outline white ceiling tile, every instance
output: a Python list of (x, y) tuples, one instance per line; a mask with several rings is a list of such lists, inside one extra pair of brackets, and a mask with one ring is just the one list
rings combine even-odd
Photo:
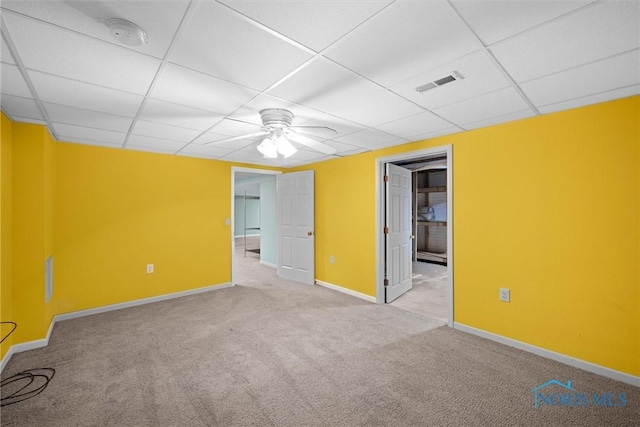
[(0, 61), (6, 63), (12, 64), (16, 64), (12, 54), (4, 37), (4, 35), (3, 34), (0, 38)]
[(163, 68), (159, 77), (150, 95), (153, 98), (191, 107), (219, 113), (225, 115), (232, 112), (255, 96), (257, 92), (241, 86), (182, 67), (167, 63)]
[(423, 71), (428, 70), (479, 49), (479, 42), (449, 4), (444, 1), (404, 1), (395, 3), (385, 9), (328, 49), (324, 55), (387, 87), (392, 86)]
[[(238, 149), (244, 146), (252, 143), (258, 139), (252, 138), (242, 139), (226, 142), (219, 143), (215, 141), (229, 139), (231, 136), (214, 132), (206, 132), (193, 141), (191, 142), (196, 144), (203, 145), (213, 143), (212, 146), (233, 149)], [(248, 134), (248, 132), (238, 132), (232, 137), (240, 136)], [(256, 130), (252, 131), (256, 133)]]
[(139, 117), (141, 119), (153, 122), (203, 131), (209, 129), (212, 125), (221, 120), (223, 116), (212, 112), (183, 106), (167, 102), (154, 99), (148, 99)]
[(448, 127), (450, 128), (441, 129), (436, 131), (424, 133), (425, 134), (413, 135), (412, 142), (425, 140), (435, 138), (441, 136), (455, 134), (463, 131), (463, 129), (459, 127)]
[[(236, 137), (255, 133), (263, 130), (261, 125), (232, 119), (224, 119), (219, 122), (207, 133), (210, 135), (206, 137), (211, 139), (212, 135), (217, 140), (227, 138), (231, 136)], [(199, 138), (199, 140), (203, 140), (206, 138)], [(218, 137), (219, 134), (222, 137)]]
[(23, 77), (18, 66), (10, 65), (6, 63), (0, 63), (0, 89), (2, 94), (11, 95), (27, 98), (33, 98), (32, 94)]
[(334, 115), (350, 121), (369, 126), (373, 126), (415, 114), (424, 110), (414, 104), (328, 60), (318, 59), (286, 81), (268, 92), (272, 95), (325, 112), (329, 112)]
[(361, 150), (363, 148), (349, 144), (348, 144), (334, 140), (326, 140), (321, 142), (325, 144), (336, 149), (336, 154), (340, 155), (346, 153), (351, 153), (357, 150)]
[(101, 141), (94, 141), (82, 138), (68, 137), (61, 137), (60, 142), (96, 146), (121, 149), (121, 144), (117, 143), (112, 143)]
[(168, 152), (174, 153), (186, 145), (184, 142), (175, 141), (171, 140), (139, 135), (130, 135), (125, 146), (126, 148), (149, 149), (153, 149), (165, 152), (170, 151)]
[(500, 124), (532, 117), (535, 116), (533, 112), (529, 110), (524, 110), (500, 116), (494, 117), (491, 118), (464, 124), (464, 128), (468, 130), (486, 127)]
[(59, 77), (33, 71), (29, 71), (29, 76), (41, 100), (77, 108), (131, 117), (135, 116), (143, 100), (143, 97), (119, 91)]
[(189, 144), (181, 150), (178, 154), (185, 155), (189, 156), (189, 155), (202, 157), (209, 158), (217, 158), (221, 157), (230, 153), (235, 150), (219, 147), (209, 145), (209, 146), (202, 145), (196, 144)]
[(435, 113), (457, 125), (462, 126), (465, 124), (507, 115), (513, 113), (525, 110), (529, 110), (529, 106), (513, 88), (506, 88), (455, 104), (448, 105), (434, 110)]
[(37, 1), (12, 0), (2, 0), (2, 6), (7, 9), (70, 29), (114, 44), (119, 44), (111, 35), (107, 23), (109, 19), (116, 18), (128, 20), (142, 28), (146, 32), (147, 43), (138, 47), (127, 47), (130, 49), (160, 58), (164, 56), (187, 8), (189, 0), (156, 1), (151, 8), (148, 1)]
[(416, 115), (408, 117), (378, 126), (377, 129), (407, 140), (414, 140), (415, 136), (433, 132), (452, 127), (452, 124), (430, 112), (423, 112)]
[[(380, 144), (399, 143), (401, 139), (396, 136), (372, 129), (365, 129), (367, 130), (360, 131), (336, 138), (335, 141), (341, 142), (358, 147), (372, 147)], [(401, 141), (406, 143), (406, 140)]]
[(577, 98), (567, 101), (540, 107), (539, 111), (544, 114), (576, 108), (584, 106), (637, 95), (640, 95), (640, 84), (601, 93)]
[(52, 123), (55, 131), (58, 136), (58, 139), (70, 139), (74, 141), (79, 141), (86, 140), (104, 142), (115, 144), (123, 144), (127, 133), (102, 130), (60, 123)]
[(259, 90), (263, 90), (312, 57), (311, 54), (250, 23), (228, 8), (216, 2), (203, 2), (198, 4), (192, 19), (179, 36), (169, 57), (169, 61), (230, 81)]
[(386, 6), (392, 1), (346, 1), (342, 2), (312, 1), (297, 2), (287, 1), (243, 1), (223, 0), (221, 2), (268, 27), (318, 52), (325, 48)]
[[(391, 88), (391, 90), (427, 108), (431, 109), (454, 103), (509, 86), (509, 82), (502, 72), (497, 68), (484, 51), (478, 51), (408, 79)], [(456, 72), (464, 78), (418, 94), (415, 88), (452, 74)]]
[(142, 120), (138, 120), (135, 124), (131, 134), (138, 135), (183, 142), (189, 142), (201, 134), (201, 131), (151, 122)]
[(51, 121), (66, 124), (126, 133), (129, 129), (132, 123), (132, 118), (124, 117), (112, 114), (92, 111), (86, 109), (78, 108), (44, 102), (43, 104)]
[(638, 22), (640, 22), (640, 1), (613, 1), (611, 2), (601, 2), (507, 40), (492, 47), (491, 50), (497, 59), (517, 82), (522, 82), (601, 59), (639, 47), (640, 41)]
[(594, 1), (595, 0), (557, 0), (551, 1), (529, 0), (520, 0), (516, 1), (500, 0), (471, 1), (466, 0), (450, 0), (453, 5), (485, 45), (490, 45), (574, 10)]
[(131, 51), (131, 50), (93, 39), (44, 23), (10, 13), (5, 13), (3, 17), (12, 36), (18, 53), (24, 64), (28, 68), (138, 94), (146, 94), (160, 63), (157, 59)]
[(122, 148), (129, 150), (145, 152), (151, 153), (171, 155), (175, 154), (176, 149), (175, 151), (172, 147), (150, 146), (151, 147), (142, 146), (128, 145)]
[(43, 121), (45, 120), (35, 100), (9, 95), (2, 95), (0, 98), (0, 104), (3, 110), (16, 121), (16, 117), (20, 117), (34, 120)]
[(538, 79), (521, 84), (520, 87), (527, 96), (537, 107), (551, 104), (555, 104), (576, 98), (608, 91), (619, 88), (640, 84), (640, 49), (631, 52)]

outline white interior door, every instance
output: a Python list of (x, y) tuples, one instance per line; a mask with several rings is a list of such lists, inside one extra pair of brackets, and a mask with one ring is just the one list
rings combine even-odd
[(412, 288), (412, 258), (411, 254), (412, 246), (411, 206), (412, 200), (411, 171), (389, 163), (386, 166), (386, 175), (385, 179), (386, 195), (385, 241), (386, 245), (385, 269), (386, 273), (385, 282), (385, 301), (389, 303)]
[(315, 239), (314, 216), (314, 171), (303, 171), (299, 172), (280, 174), (276, 176), (277, 194), (277, 236), (278, 246), (277, 273), (278, 277), (308, 284), (314, 284), (315, 278), (314, 264), (315, 258), (314, 247)]

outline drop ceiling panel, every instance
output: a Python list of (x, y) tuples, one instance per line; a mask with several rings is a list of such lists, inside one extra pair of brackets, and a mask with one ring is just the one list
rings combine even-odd
[(230, 141), (218, 142), (229, 138), (229, 136), (223, 136), (219, 134), (207, 132), (192, 142), (196, 144), (229, 149), (234, 150), (242, 149), (265, 138), (250, 138), (234, 140)]
[(514, 89), (510, 88), (506, 88), (455, 104), (448, 105), (434, 110), (435, 113), (457, 125), (464, 127), (464, 124), (476, 122), (530, 109), (526, 103)]
[(376, 127), (378, 129), (393, 135), (409, 140), (415, 140), (416, 136), (433, 132), (443, 129), (451, 128), (453, 124), (429, 112), (423, 112), (416, 115), (405, 118)]
[(485, 1), (451, 0), (453, 5), (485, 45), (490, 45), (584, 6), (595, 0), (568, 0), (542, 1), (538, 0), (500, 1)]
[(69, 139), (76, 141), (89, 140), (121, 145), (124, 141), (127, 133), (109, 131), (72, 125), (61, 123), (52, 123), (54, 129), (56, 133), (62, 140)]
[(369, 148), (377, 145), (393, 143), (403, 143), (408, 141), (395, 136), (372, 129), (364, 130), (335, 138), (335, 141), (341, 142), (358, 147)]
[(525, 83), (520, 86), (529, 99), (537, 106), (555, 104), (587, 95), (595, 94), (629, 86), (640, 84), (640, 50), (636, 50), (626, 54), (620, 55)]
[(12, 95), (27, 98), (33, 98), (32, 94), (23, 77), (18, 66), (10, 65), (6, 63), (2, 63), (0, 66), (0, 90), (3, 95)]
[(491, 48), (494, 55), (517, 82), (521, 82), (578, 66), (637, 48), (640, 44), (638, 25), (640, 21), (640, 1), (614, 1), (598, 3), (556, 20), (498, 44)]
[(255, 96), (257, 92), (247, 88), (179, 66), (167, 63), (163, 68), (150, 94), (153, 98), (191, 107), (219, 113), (225, 115), (232, 112)]
[(76, 144), (96, 146), (112, 148), (117, 148), (117, 149), (121, 148), (121, 144), (117, 144), (99, 141), (95, 141), (90, 139), (82, 138), (77, 138), (64, 136), (58, 138), (58, 141), (68, 143), (72, 143)]
[[(485, 51), (477, 51), (470, 54), (411, 78), (391, 88), (394, 92), (427, 108), (431, 109), (465, 100), (486, 93), (509, 86), (509, 81), (490, 59)], [(463, 78), (427, 91), (419, 94), (415, 88), (449, 75), (454, 72), (460, 74)]]
[(210, 158), (218, 158), (226, 155), (230, 153), (235, 150), (220, 147), (199, 145), (200, 144), (189, 144), (181, 150), (178, 154), (185, 155), (191, 155), (199, 157)]
[(393, 4), (385, 9), (328, 49), (324, 55), (364, 76), (388, 87), (420, 73), (467, 54), (479, 48), (479, 42), (449, 4), (444, 1), (401, 1)]
[(71, 32), (43, 23), (9, 13), (4, 13), (3, 17), (12, 35), (18, 54), (27, 68), (120, 90), (140, 94), (146, 93), (159, 66), (159, 61), (133, 51)]
[(14, 64), (16, 63), (5, 39), (3, 35), (0, 39), (0, 61), (5, 63)]
[(166, 139), (183, 142), (188, 142), (200, 135), (201, 131), (168, 125), (142, 120), (138, 120), (135, 125), (132, 131), (132, 134), (152, 137), (162, 139)]
[[(283, 83), (268, 92), (271, 94), (321, 111), (326, 112), (363, 125), (373, 126), (406, 117), (422, 111), (420, 107), (367, 80), (362, 78), (332, 62), (322, 59), (314, 62)], [(311, 86), (308, 82), (315, 82)]]
[(30, 121), (36, 120), (36, 121), (44, 123), (44, 118), (35, 100), (9, 95), (2, 95), (0, 100), (2, 109), (14, 120), (17, 120), (17, 117), (27, 119)]
[(29, 71), (29, 76), (41, 100), (64, 105), (123, 116), (134, 117), (140, 106), (144, 97), (119, 91), (59, 77), (33, 71)]
[(272, 29), (318, 52), (325, 48), (386, 6), (391, 1), (350, 1), (346, 2), (308, 1), (301, 2), (281, 1), (258, 2), (234, 1), (225, 0), (221, 2)]
[(80, 108), (76, 108), (67, 106), (49, 103), (43, 103), (47, 113), (51, 121), (59, 123), (86, 127), (90, 128), (107, 130), (124, 133), (128, 132), (133, 120), (129, 117), (125, 117), (117, 115), (98, 112)]
[(139, 47), (127, 47), (133, 50), (160, 58), (164, 56), (187, 8), (190, 0), (177, 0), (154, 2), (153, 7), (149, 7), (149, 2), (143, 1), (63, 1), (30, 1), (2, 0), (2, 7), (29, 16), (111, 43), (118, 44), (116, 40), (112, 38), (107, 23), (109, 19), (116, 18), (125, 19), (139, 26), (145, 31), (147, 38), (147, 43)]
[(156, 152), (168, 152), (173, 153), (179, 150), (186, 145), (184, 142), (175, 141), (171, 140), (140, 135), (130, 135), (127, 141), (125, 148), (136, 149), (151, 149)]
[(523, 119), (535, 116), (533, 112), (529, 110), (523, 110), (501, 116), (494, 117), (478, 121), (463, 124), (466, 130), (481, 128)]
[(263, 90), (287, 74), (294, 68), (311, 58), (311, 54), (248, 22), (237, 13), (222, 5), (215, 2), (202, 2), (197, 5), (193, 18), (180, 34), (175, 43), (175, 47), (169, 55), (170, 61), (217, 77), (259, 90)]
[(221, 120), (223, 116), (209, 111), (191, 108), (167, 102), (154, 99), (148, 99), (139, 118), (147, 121), (203, 131), (209, 129), (212, 125)]
[(600, 103), (636, 95), (640, 95), (640, 85), (635, 85), (623, 88), (622, 88), (587, 96), (577, 98), (567, 101), (540, 107), (539, 110), (542, 114), (545, 114), (580, 107), (597, 103)]

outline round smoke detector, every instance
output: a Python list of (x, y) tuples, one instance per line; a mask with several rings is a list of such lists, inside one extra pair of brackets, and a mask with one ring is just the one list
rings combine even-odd
[(112, 37), (121, 43), (128, 46), (140, 46), (146, 43), (146, 33), (138, 26), (131, 22), (117, 18), (108, 20), (107, 25), (110, 30)]

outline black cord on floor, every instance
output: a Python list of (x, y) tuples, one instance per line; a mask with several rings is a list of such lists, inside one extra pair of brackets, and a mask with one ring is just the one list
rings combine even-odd
[(5, 406), (17, 403), (33, 397), (41, 393), (48, 385), (55, 374), (55, 370), (52, 368), (39, 368), (37, 369), (32, 369), (20, 372), (12, 376), (1, 381), (0, 387), (5, 387), (8, 385), (21, 381), (26, 383), (17, 390), (7, 396), (2, 396), (0, 406)]
[[(40, 368), (36, 369), (25, 370), (5, 379), (0, 382), (0, 389), (14, 383), (21, 382), (26, 382), (19, 389), (6, 396), (3, 395), (0, 400), (0, 406), (6, 406), (26, 400), (39, 394), (46, 388), (55, 374), (55, 369), (51, 368)], [(10, 321), (2, 321), (0, 324), (10, 324), (14, 327), (0, 340), (0, 344), (17, 329), (17, 323)]]
[(9, 321), (1, 321), (0, 324), (9, 324), (13, 325), (13, 327), (0, 341), (0, 343), (4, 342), (4, 340), (10, 336), (15, 330), (17, 328), (17, 324), (15, 322)]

